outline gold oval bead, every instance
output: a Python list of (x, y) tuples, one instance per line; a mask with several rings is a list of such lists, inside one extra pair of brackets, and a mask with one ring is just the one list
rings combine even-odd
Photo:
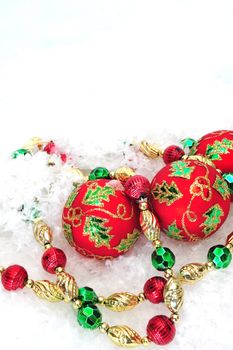
[(33, 226), (33, 231), (35, 238), (41, 245), (45, 246), (46, 244), (50, 244), (52, 241), (53, 236), (52, 233), (51, 229), (49, 227), (44, 221), (40, 220), (38, 221), (36, 221)]
[(78, 287), (76, 283), (75, 278), (69, 274), (63, 271), (63, 272), (57, 274), (58, 279), (56, 284), (58, 289), (63, 296), (65, 302), (69, 302), (76, 298), (78, 294)]
[(179, 281), (175, 278), (171, 277), (168, 281), (164, 289), (164, 302), (168, 308), (172, 313), (178, 313), (178, 312), (182, 306), (184, 301), (184, 292)]
[(131, 309), (135, 307), (139, 302), (139, 300), (137, 296), (133, 294), (127, 292), (124, 292), (120, 293), (114, 293), (104, 300), (104, 305), (109, 309), (117, 312), (126, 311)]
[(183, 283), (192, 284), (202, 279), (206, 274), (208, 272), (206, 264), (195, 263), (191, 263), (182, 267), (179, 272), (178, 277), (179, 281)]
[(58, 288), (56, 284), (46, 280), (41, 280), (43, 281), (34, 281), (33, 286), (32, 284), (32, 289), (37, 296), (42, 299), (44, 299), (51, 302), (58, 302), (63, 300), (63, 296)]
[(112, 174), (114, 179), (121, 181), (121, 182), (125, 182), (131, 177), (134, 175), (135, 175), (135, 173), (133, 169), (128, 167), (121, 167), (119, 168)]
[(142, 231), (147, 238), (147, 239), (151, 241), (155, 241), (159, 240), (160, 233), (160, 229), (159, 224), (154, 214), (149, 210), (144, 210), (140, 212), (140, 224)]
[(142, 339), (138, 333), (129, 327), (127, 326), (113, 326), (108, 329), (107, 333), (109, 337), (115, 344), (119, 346), (130, 347), (134, 347), (142, 344)]
[(140, 146), (140, 150), (143, 154), (149, 158), (155, 159), (162, 156), (163, 155), (163, 151), (154, 145), (151, 144), (144, 140), (144, 141), (141, 142)]

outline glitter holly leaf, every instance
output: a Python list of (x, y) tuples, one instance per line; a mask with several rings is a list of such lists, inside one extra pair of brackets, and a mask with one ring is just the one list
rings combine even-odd
[(180, 233), (182, 232), (177, 226), (176, 220), (174, 220), (172, 224), (169, 225), (167, 229), (164, 229), (164, 232), (170, 237), (178, 240), (182, 240), (183, 238), (183, 237)]
[(94, 216), (87, 216), (86, 219), (84, 229), (84, 235), (88, 235), (90, 240), (91, 241), (95, 243), (95, 247), (99, 247), (103, 246), (110, 247), (110, 241), (112, 237), (109, 233), (112, 229), (112, 227), (106, 227), (105, 224), (109, 222), (108, 221), (107, 219), (101, 218)]
[(110, 195), (115, 195), (115, 190), (113, 187), (107, 186), (103, 187), (96, 185), (93, 186), (89, 187), (89, 188), (84, 198), (83, 203), (84, 204), (88, 205), (101, 206), (102, 208), (103, 204), (102, 200), (103, 201), (109, 202), (110, 199), (109, 198)]
[(159, 203), (165, 203), (169, 206), (175, 202), (177, 200), (183, 197), (183, 195), (179, 189), (178, 188), (174, 181), (172, 181), (170, 185), (164, 180), (161, 185), (157, 183), (154, 189), (152, 189), (152, 194), (155, 199), (159, 201)]
[(230, 190), (226, 181), (219, 176), (217, 175), (214, 183), (213, 188), (217, 190), (223, 198), (225, 200), (229, 198), (230, 198)]
[(63, 225), (63, 227), (64, 235), (67, 240), (71, 246), (74, 246), (74, 243), (73, 238), (71, 225), (64, 222)]
[(171, 164), (171, 174), (168, 176), (180, 177), (188, 179), (190, 179), (191, 175), (194, 170), (194, 167), (189, 166), (189, 162), (181, 161), (176, 161)]
[(219, 204), (212, 206), (208, 211), (203, 214), (203, 215), (206, 219), (202, 225), (200, 226), (204, 226), (204, 228), (203, 232), (207, 235), (208, 235), (214, 231), (215, 231), (217, 227), (221, 222), (221, 216), (225, 215), (224, 214), (223, 210)]
[(233, 150), (233, 140), (229, 140), (224, 138), (220, 141), (218, 141), (218, 140), (213, 143), (213, 145), (208, 145), (206, 150), (206, 154), (209, 159), (214, 160), (222, 160), (221, 155), (229, 153), (229, 150)]
[(119, 244), (115, 247), (113, 248), (115, 249), (119, 252), (124, 252), (128, 251), (131, 246), (132, 245), (136, 242), (140, 235), (140, 233), (139, 231), (135, 229), (132, 233), (128, 233), (127, 236), (127, 238), (121, 240)]

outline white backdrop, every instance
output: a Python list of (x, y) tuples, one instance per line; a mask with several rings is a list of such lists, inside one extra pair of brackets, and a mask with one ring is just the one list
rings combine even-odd
[[(233, 28), (233, 2), (224, 0), (179, 0), (173, 1), (143, 0), (39, 0), (0, 0), (0, 110), (1, 122), (0, 153), (4, 158), (11, 151), (19, 147), (33, 135), (49, 139), (55, 138), (67, 142), (78, 151), (81, 146), (92, 157), (91, 164), (98, 163), (98, 149), (100, 160), (105, 150), (117, 151), (120, 143), (146, 137), (165, 146), (185, 136), (198, 137), (210, 131), (233, 128), (233, 48), (232, 44)], [(25, 294), (9, 295), (0, 290), (0, 316), (1, 342), (7, 344), (6, 348), (40, 349), (47, 344), (57, 349), (72, 349), (76, 345), (81, 349), (115, 349), (107, 340), (79, 330), (76, 334), (62, 307), (52, 316), (56, 306), (46, 306)], [(184, 318), (180, 323), (176, 341), (171, 349), (209, 350), (216, 347), (226, 350), (232, 349), (232, 281), (233, 272), (232, 267), (227, 271), (217, 274), (204, 285), (193, 288), (188, 295), (189, 301)], [(4, 264), (1, 256), (12, 261), (15, 253), (3, 237), (0, 249), (0, 264)], [(125, 266), (134, 269), (134, 263), (140, 264), (138, 247), (130, 258), (116, 263), (124, 270)], [(106, 284), (112, 272), (117, 270), (116, 265), (110, 268), (98, 266), (101, 272), (106, 274)], [(22, 256), (27, 248), (22, 241), (22, 246), (17, 248), (18, 257)], [(64, 242), (64, 247), (68, 250), (74, 265), (76, 257)], [(4, 168), (7, 163), (2, 163), (2, 181), (7, 178)], [(95, 273), (90, 280), (90, 286), (98, 282)], [(88, 262), (81, 260), (87, 269), (91, 269)], [(145, 254), (149, 252), (145, 243), (142, 250)], [(231, 229), (231, 220), (223, 232)], [(30, 266), (30, 260), (25, 259), (21, 261)], [(120, 281), (113, 288), (123, 286)], [(211, 241), (202, 250), (206, 252)], [(59, 319), (64, 317), (64, 327)], [(38, 273), (32, 261), (33, 271)], [(41, 255), (37, 250), (37, 259)], [(135, 277), (132, 271), (130, 279)], [(193, 253), (198, 251), (192, 247)]]

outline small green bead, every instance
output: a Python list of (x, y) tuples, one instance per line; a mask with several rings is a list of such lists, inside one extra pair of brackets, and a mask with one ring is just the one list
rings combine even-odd
[(216, 269), (219, 269), (228, 267), (232, 259), (232, 255), (230, 251), (226, 246), (222, 245), (217, 245), (210, 248), (208, 254), (208, 260), (212, 262), (213, 262), (214, 265)]
[(227, 173), (223, 174), (223, 177), (227, 183), (230, 190), (230, 193), (233, 194), (233, 173)]
[(193, 139), (191, 138), (187, 138), (180, 141), (181, 145), (182, 143), (183, 148), (189, 148), (189, 149), (193, 147), (193, 145), (197, 142)]
[(12, 158), (15, 159), (20, 155), (25, 155), (30, 153), (28, 150), (24, 149), (20, 149), (16, 150), (16, 151), (12, 153)]
[(84, 328), (91, 329), (93, 330), (94, 329), (98, 328), (102, 322), (102, 316), (99, 310), (95, 305), (91, 303), (86, 303), (88, 304), (84, 304), (79, 310), (77, 316), (77, 320), (80, 326)]
[(88, 303), (90, 302), (94, 304), (98, 302), (98, 297), (97, 295), (93, 289), (89, 287), (81, 287), (83, 288), (79, 288), (78, 296), (80, 300), (84, 303)]
[(89, 176), (89, 180), (105, 179), (109, 179), (110, 177), (110, 173), (107, 168), (102, 167), (98, 167), (94, 169), (90, 172)]
[(173, 267), (175, 263), (175, 256), (172, 251), (168, 248), (164, 247), (157, 247), (153, 253), (152, 254), (152, 264), (156, 269), (160, 271), (164, 271)]

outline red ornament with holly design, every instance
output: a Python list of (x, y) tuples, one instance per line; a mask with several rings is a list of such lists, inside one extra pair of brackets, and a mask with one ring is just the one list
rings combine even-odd
[(151, 188), (151, 203), (155, 213), (159, 220), (162, 230), (169, 236), (178, 240), (193, 241), (206, 238), (213, 234), (224, 222), (229, 212), (230, 204), (230, 192), (227, 184), (220, 174), (214, 167), (199, 160), (184, 159), (169, 164), (163, 168), (157, 173), (152, 181)]
[(66, 203), (63, 212), (63, 223), (64, 233), (67, 240), (79, 253), (89, 257), (95, 257), (100, 259), (113, 258), (125, 253), (136, 241), (140, 234), (139, 227), (139, 215), (137, 206), (125, 193), (123, 185), (117, 180), (100, 179), (88, 181), (76, 188), (71, 194)]

